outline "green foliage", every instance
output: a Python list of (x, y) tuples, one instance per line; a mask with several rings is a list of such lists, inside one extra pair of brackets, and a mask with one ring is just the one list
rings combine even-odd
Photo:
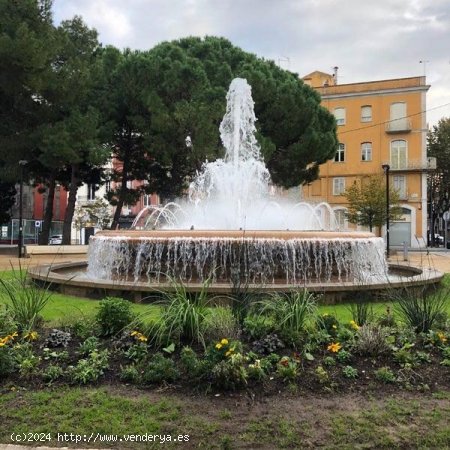
[(254, 342), (252, 348), (255, 352), (261, 355), (266, 355), (274, 353), (278, 350), (283, 349), (286, 345), (279, 339), (278, 334), (272, 333), (259, 340)]
[(147, 357), (148, 353), (148, 348), (147, 344), (142, 342), (138, 342), (138, 343), (131, 345), (125, 352), (125, 356), (130, 360), (136, 363), (138, 363), (142, 361)]
[(72, 382), (78, 384), (85, 384), (95, 382), (103, 375), (105, 370), (109, 367), (109, 354), (108, 350), (104, 350), (100, 351), (92, 351), (87, 358), (79, 360), (76, 366), (69, 367), (69, 376)]
[(352, 360), (352, 355), (349, 351), (342, 349), (337, 353), (336, 354), (336, 360), (340, 363), (347, 363)]
[(247, 385), (248, 373), (246, 367), (247, 358), (240, 353), (235, 353), (228, 358), (217, 363), (213, 368), (211, 372), (212, 382), (217, 388), (224, 389), (234, 389)]
[(120, 298), (108, 297), (100, 302), (98, 311), (96, 316), (96, 320), (100, 327), (100, 334), (103, 336), (112, 336), (117, 334), (129, 325), (130, 325), (134, 318), (132, 311), (130, 302)]
[(50, 384), (59, 379), (63, 376), (64, 372), (63, 368), (61, 366), (55, 365), (49, 365), (42, 373), (43, 380), (49, 384)]
[(406, 289), (396, 297), (397, 302), (395, 307), (397, 312), (404, 322), (418, 333), (427, 332), (432, 329), (438, 317), (445, 312), (448, 301), (448, 292), (444, 289), (429, 291), (427, 287), (418, 291), (417, 289)]
[(203, 328), (204, 339), (208, 342), (220, 340), (224, 335), (232, 339), (237, 339), (239, 336), (239, 326), (237, 321), (233, 315), (230, 307), (215, 307), (210, 309), (209, 313), (205, 317)]
[(315, 375), (320, 384), (327, 384), (329, 381), (329, 375), (327, 371), (321, 366), (319, 365), (315, 370)]
[(185, 346), (182, 350), (180, 356), (180, 361), (188, 377), (195, 379), (201, 377), (205, 374), (207, 370), (210, 366), (209, 362), (205, 360), (201, 360), (195, 352), (191, 347)]
[(16, 366), (16, 362), (14, 356), (13, 349), (9, 346), (2, 346), (0, 349), (0, 378), (5, 377), (14, 372)]
[[(323, 358), (323, 364), (328, 367), (332, 367), (336, 365), (336, 361), (334, 357), (330, 356), (327, 356)], [(337, 355), (341, 355), (342, 351), (340, 353), (339, 351)]]
[(16, 366), (19, 372), (20, 376), (26, 378), (31, 376), (37, 373), (41, 358), (34, 353), (32, 345), (28, 343), (24, 343), (22, 344), (16, 344), (13, 349)]
[(347, 378), (354, 379), (358, 377), (358, 371), (357, 369), (352, 367), (353, 366), (344, 366), (342, 370), (343, 376)]
[(296, 347), (300, 342), (308, 324), (317, 311), (317, 303), (314, 295), (305, 290), (291, 292), (283, 295), (274, 295), (263, 302), (261, 314), (272, 316), (274, 323), (284, 339), (287, 339)]
[(389, 334), (389, 330), (376, 324), (368, 324), (359, 328), (356, 334), (356, 338), (353, 349), (357, 353), (367, 356), (378, 356), (389, 352), (390, 347), (387, 341), (387, 338)]
[(263, 358), (264, 359), (256, 359), (248, 365), (247, 370), (248, 374), (248, 378), (260, 382), (265, 380), (268, 376), (269, 371), (271, 368), (271, 363), (267, 359)]
[(100, 343), (99, 339), (95, 336), (91, 336), (86, 339), (80, 344), (79, 349), (80, 353), (85, 356), (87, 356), (91, 353), (98, 350)]
[[(369, 227), (370, 231), (375, 227), (382, 227), (386, 222), (386, 183), (384, 178), (380, 176), (371, 176), (358, 183), (356, 182), (350, 187), (346, 191), (344, 195), (349, 203), (347, 217), (350, 222), (356, 224)], [(394, 220), (401, 215), (401, 209), (399, 206), (399, 193), (393, 189), (390, 189), (389, 195), (390, 211), (390, 221)]]
[(394, 352), (393, 354), (394, 360), (398, 363), (403, 366), (407, 364), (412, 365), (416, 364), (417, 360), (417, 356), (411, 351), (414, 345), (410, 344), (405, 344), (403, 347), (399, 348), (394, 348)]
[(0, 335), (8, 335), (12, 333), (18, 329), (18, 325), (13, 318), (11, 311), (4, 305), (0, 303)]
[(374, 318), (374, 315), (372, 305), (366, 301), (358, 301), (352, 304), (350, 308), (352, 316), (353, 321), (360, 327), (371, 322)]
[(135, 365), (127, 365), (129, 366), (121, 367), (120, 374), (120, 380), (127, 383), (138, 384), (140, 380), (140, 375), (139, 371), (136, 367)]
[(279, 361), (277, 365), (277, 374), (285, 381), (291, 382), (295, 380), (298, 376), (298, 362), (292, 358), (285, 356), (283, 356)]
[(324, 314), (318, 318), (317, 323), (318, 328), (326, 331), (328, 335), (332, 337), (336, 337), (338, 333), (339, 327), (339, 322), (337, 318), (333, 315), (326, 313)]
[(393, 383), (396, 381), (396, 377), (393, 371), (388, 367), (383, 367), (379, 369), (378, 369), (374, 372), (375, 378), (380, 381), (387, 384), (389, 383)]
[(177, 343), (181, 342), (190, 344), (197, 343), (204, 345), (204, 332), (206, 320), (209, 313), (207, 297), (207, 292), (208, 282), (205, 282), (200, 292), (193, 294), (188, 293), (184, 285), (180, 284), (174, 284), (174, 292), (165, 293), (165, 300), (159, 321), (154, 324), (149, 332), (152, 342), (159, 346), (163, 345), (167, 345), (173, 342)]
[(28, 281), (27, 270), (12, 270), (12, 279), (4, 279), (0, 278), (0, 293), (4, 295), (10, 302), (9, 307), (12, 318), (17, 324), (19, 331), (25, 332), (35, 330), (40, 324), (42, 320), (40, 313), (49, 301), (52, 295), (49, 287), (45, 288), (38, 287), (36, 284)]
[(243, 326), (244, 331), (253, 339), (261, 339), (270, 334), (274, 332), (274, 327), (273, 320), (269, 317), (262, 315), (253, 315), (248, 316), (244, 319)]
[(160, 353), (155, 353), (150, 359), (143, 367), (142, 381), (146, 384), (156, 384), (164, 382), (172, 382), (179, 378), (179, 373), (176, 367), (174, 362), (170, 359), (165, 357)]
[(64, 362), (69, 360), (69, 354), (66, 350), (60, 351), (51, 350), (51, 349), (46, 347), (44, 348), (43, 349), (43, 359), (45, 360), (49, 360), (59, 362)]

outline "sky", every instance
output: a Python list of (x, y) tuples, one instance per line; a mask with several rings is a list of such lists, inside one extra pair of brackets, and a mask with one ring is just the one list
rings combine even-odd
[(441, 117), (450, 117), (450, 0), (379, 0), (375, 1), (347, 0), (83, 0), (54, 0), (53, 12), (56, 23), (80, 14), (89, 27), (97, 29), (101, 44), (124, 48), (147, 50), (159, 43), (184, 37), (209, 35), (225, 37), (244, 50), (274, 61), (282, 67), (303, 76), (315, 70), (332, 73), (334, 66), (338, 66), (338, 84), (426, 75), (430, 89), (427, 96), (427, 120), (430, 126), (436, 125)]

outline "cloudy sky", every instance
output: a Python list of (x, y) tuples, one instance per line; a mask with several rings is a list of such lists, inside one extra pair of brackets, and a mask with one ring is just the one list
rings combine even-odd
[(333, 65), (339, 67), (338, 83), (346, 83), (422, 75), (426, 72), (427, 82), (431, 85), (427, 99), (427, 119), (432, 126), (442, 117), (450, 117), (450, 0), (380, 0), (374, 1), (348, 0), (85, 0), (54, 0), (54, 18), (56, 23), (80, 14), (89, 26), (97, 29), (100, 41), (105, 45), (110, 44), (119, 48), (148, 49), (161, 42), (191, 35), (199, 36), (212, 35), (225, 37), (244, 50), (275, 61), (281, 66), (303, 76), (315, 70), (331, 73)]

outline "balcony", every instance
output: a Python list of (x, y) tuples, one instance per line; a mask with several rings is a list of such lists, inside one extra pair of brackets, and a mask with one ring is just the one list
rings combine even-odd
[(388, 164), (391, 172), (426, 172), (436, 170), (436, 158), (428, 157), (425, 161), (421, 160), (395, 161), (383, 161), (382, 163), (383, 165)]
[(395, 119), (390, 121), (385, 124), (385, 129), (386, 133), (392, 134), (399, 133), (407, 133), (411, 132), (412, 129), (411, 124), (411, 120), (406, 118), (402, 118), (398, 119)]

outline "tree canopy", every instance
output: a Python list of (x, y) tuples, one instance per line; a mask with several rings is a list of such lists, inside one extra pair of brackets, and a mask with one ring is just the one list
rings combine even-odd
[[(347, 189), (344, 195), (349, 203), (347, 215), (349, 222), (368, 227), (372, 233), (374, 227), (382, 227), (386, 222), (387, 217), (386, 198), (386, 185), (383, 177), (374, 175), (354, 183), (351, 187)], [(391, 187), (389, 191), (390, 214), (389, 219), (394, 221), (401, 213), (401, 209), (399, 206), (399, 193)]]

